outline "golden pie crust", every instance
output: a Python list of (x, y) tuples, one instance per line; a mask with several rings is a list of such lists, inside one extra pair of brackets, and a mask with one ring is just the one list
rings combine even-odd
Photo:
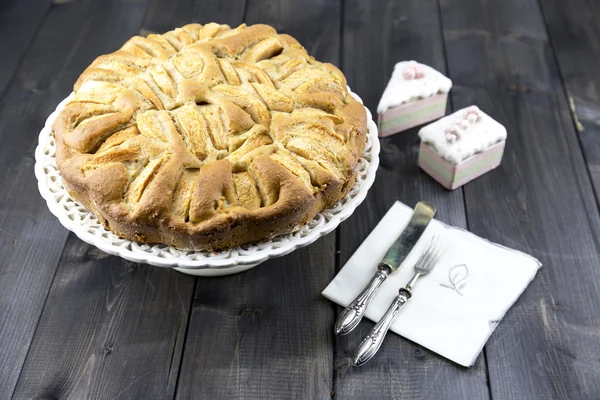
[(316, 61), (296, 40), (265, 25), (231, 27), (212, 23), (207, 25), (191, 24), (163, 34), (132, 38), (114, 53), (98, 57), (79, 78), (74, 87), (74, 96), (59, 115), (53, 127), (57, 146), (57, 163), (64, 182), (73, 198), (95, 213), (105, 226), (119, 236), (139, 242), (162, 243), (185, 249), (220, 250), (290, 232), (296, 225), (307, 223), (319, 212), (340, 200), (353, 185), (356, 175), (355, 168), (366, 141), (366, 113), (363, 106), (349, 95), (344, 75), (333, 65)]

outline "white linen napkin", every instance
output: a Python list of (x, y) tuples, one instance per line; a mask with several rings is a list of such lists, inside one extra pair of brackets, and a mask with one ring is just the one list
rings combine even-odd
[[(481, 350), (499, 322), (532, 280), (541, 264), (538, 260), (526, 254), (490, 242), (462, 229), (447, 226), (433, 219), (401, 267), (389, 276), (379, 289), (366, 311), (365, 317), (373, 321), (379, 321), (399, 291), (413, 275), (413, 267), (435, 232), (444, 231), (446, 242), (445, 252), (430, 274), (419, 279), (413, 290), (411, 299), (402, 307), (390, 329), (394, 332), (439, 354), (463, 366), (472, 366)], [(375, 272), (377, 265), (408, 223), (413, 209), (397, 201), (322, 293), (327, 298), (345, 307), (362, 291)]]

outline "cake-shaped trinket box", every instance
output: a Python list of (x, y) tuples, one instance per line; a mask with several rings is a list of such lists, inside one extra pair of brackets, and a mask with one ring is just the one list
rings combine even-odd
[(422, 128), (419, 132), (421, 140), (418, 163), (421, 168), (446, 188), (455, 189), (477, 177), (495, 168), (500, 164), (504, 150), (507, 133), (505, 127), (480, 110), (477, 106), (469, 106)]
[(428, 122), (444, 116), (446, 108), (447, 96), (452, 84), (451, 80), (432, 68), (414, 61), (404, 61), (396, 64), (391, 78), (378, 105), (378, 114), (379, 136), (384, 137)]

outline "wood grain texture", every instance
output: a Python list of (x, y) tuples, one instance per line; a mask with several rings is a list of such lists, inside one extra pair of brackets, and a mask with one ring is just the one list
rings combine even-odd
[[(90, 41), (97, 44), (95, 51), (105, 51), (123, 42), (124, 38), (101, 22), (101, 18), (114, 17), (117, 23), (127, 26), (127, 21), (142, 16), (144, 3), (129, 3), (122, 6), (121, 14), (115, 12), (115, 2), (96, 3), (88, 1), (52, 7), (25, 55), (15, 76), (0, 103), (0, 240), (0, 358), (0, 398), (10, 398), (17, 381), (52, 281), (68, 233), (50, 213), (38, 192), (33, 170), (34, 161), (33, 157), (38, 135), (47, 117), (70, 91), (74, 80), (72, 71), (81, 71), (92, 59), (92, 53), (87, 45)], [(80, 39), (94, 37), (84, 45)], [(102, 38), (95, 36), (100, 31)]]
[(330, 397), (332, 369), (332, 336), (333, 310), (331, 304), (319, 295), (320, 291), (333, 276), (334, 254), (334, 236), (329, 235), (310, 247), (295, 251), (292, 255), (269, 261), (245, 273), (223, 278), (198, 278), (197, 285), (177, 391), (177, 399), (321, 399)]
[[(334, 276), (335, 236), (330, 234), (308, 247), (265, 263), (245, 273), (229, 277), (210, 279), (198, 278), (176, 398), (187, 399), (319, 399), (330, 398), (332, 382), (332, 343), (333, 305), (319, 294)], [(307, 4), (288, 1), (250, 1), (247, 6), (246, 24), (267, 23), (296, 37), (317, 59), (337, 63), (339, 59), (339, 35), (340, 7), (338, 2), (311, 1)]]
[(320, 61), (332, 63), (340, 67), (340, 34), (341, 12), (341, 0), (324, 1), (320, 0), (306, 0), (301, 2), (290, 0), (247, 0), (247, 12), (244, 22), (248, 24), (265, 23), (274, 27), (278, 32), (290, 34), (300, 42), (306, 49), (308, 53)]
[[(7, 1), (0, 3), (0, 316), (0, 398), (80, 398), (319, 399), (600, 399), (600, 296), (600, 219), (597, 200), (600, 194), (599, 89), (599, 5), (590, 1), (510, 0), (493, 2), (480, 0), (335, 1), (247, 0), (163, 0), (53, 1)], [(416, 59), (447, 73), (453, 79), (452, 102), (456, 109), (475, 103), (506, 126), (510, 135), (501, 167), (454, 192), (447, 191), (417, 168), (418, 128), (382, 140), (381, 164), (374, 187), (363, 205), (338, 229), (337, 238), (333, 233), (305, 248), (236, 276), (196, 279), (156, 267), (140, 266), (105, 254), (69, 235), (51, 215), (37, 191), (32, 164), (37, 135), (50, 111), (69, 93), (80, 72), (97, 56), (114, 50), (137, 32), (163, 32), (187, 23), (215, 21), (235, 26), (242, 22), (267, 23), (296, 37), (315, 58), (341, 66), (350, 84), (373, 112), (397, 60)], [(339, 309), (319, 295), (396, 199), (411, 205), (422, 198), (436, 203), (440, 220), (537, 256), (545, 264), (534, 281), (505, 317), (473, 369), (463, 369), (396, 335), (390, 335), (377, 357), (360, 369), (349, 368), (350, 355), (373, 324), (365, 321), (349, 337), (332, 337), (332, 324)]]
[(600, 48), (598, 44), (600, 36), (600, 2), (577, 0), (567, 2), (540, 0), (552, 46), (567, 93), (575, 128), (577, 130), (588, 168), (595, 190), (597, 200), (600, 205), (600, 77), (598, 73), (600, 69)]
[(470, 230), (483, 237), (536, 256), (545, 264), (530, 286), (507, 314), (486, 346), (492, 397), (499, 399), (600, 399), (600, 370), (597, 365), (600, 343), (600, 298), (597, 294), (600, 287), (599, 251), (600, 217), (567, 102), (538, 3), (534, 0), (510, 0), (499, 2), (468, 0), (459, 5), (454, 1), (442, 0), (442, 15), (450, 75), (456, 85), (452, 92), (454, 106), (463, 107), (475, 103), (508, 128), (508, 137), (503, 163), (497, 170), (476, 180), (464, 188)]
[[(98, 55), (115, 49), (139, 30), (147, 3), (114, 0), (103, 2), (74, 2), (52, 8), (23, 62), (17, 81), (21, 87), (10, 88), (5, 98), (15, 101), (2, 109), (13, 114), (3, 132), (15, 132), (8, 146), (1, 147), (2, 159), (9, 167), (5, 175), (0, 175), (8, 184), (12, 203), (7, 208), (3, 222), (23, 243), (9, 247), (7, 260), (3, 262), (2, 301), (10, 306), (2, 327), (2, 360), (15, 360), (1, 365), (9, 371), (0, 378), (6, 380), (6, 393), (9, 398), (27, 354), (14, 398), (102, 398), (106, 396), (136, 397), (136, 393), (173, 397), (189, 304), (193, 291), (193, 279), (165, 270), (146, 270), (142, 274), (122, 260), (104, 256), (72, 236), (68, 243), (29, 351), (28, 347), (58, 261), (67, 233), (48, 211), (36, 188), (31, 158), (38, 133), (46, 117), (69, 92), (78, 74)], [(5, 344), (4, 332), (13, 343)], [(29, 163), (19, 165), (17, 156)], [(26, 222), (30, 219), (39, 226), (33, 227)]]
[(22, 58), (29, 46), (50, 6), (52, 0), (8, 0), (0, 3), (0, 41), (1, 47), (0, 68), (0, 98), (5, 91)]
[[(414, 59), (429, 65), (441, 71), (446, 71), (438, 8), (436, 1), (372, 2), (350, 0), (345, 2), (344, 17), (344, 58), (343, 69), (351, 87), (363, 98), (375, 116), (378, 101), (390, 77), (396, 62)], [(394, 334), (389, 334), (380, 351), (369, 363), (359, 368), (350, 367), (351, 355), (374, 324), (365, 320), (351, 335), (336, 338), (335, 399), (487, 399), (488, 393), (484, 356), (480, 357), (473, 368), (467, 369), (455, 365), (427, 350)], [(412, 206), (419, 200), (432, 201), (438, 208), (437, 218), (447, 223), (462, 227), (466, 227), (462, 190), (449, 192), (419, 169), (417, 163), (419, 143), (418, 127), (381, 140), (381, 161), (376, 181), (365, 202), (340, 229), (340, 267), (343, 265), (397, 199)]]
[(14, 399), (49, 398), (72, 399), (99, 399), (132, 398), (160, 399), (173, 397), (188, 317), (190, 296), (193, 290), (194, 279), (167, 269), (141, 265), (110, 256), (83, 242), (71, 233), (14, 395)]
[(242, 22), (246, 3), (246, 0), (173, 0), (169, 1), (161, 0), (150, 0), (148, 8), (143, 24), (142, 28), (144, 32), (154, 32), (163, 33), (186, 24), (193, 23), (197, 23), (204, 24), (212, 22), (216, 22), (222, 24), (227, 24), (234, 28)]

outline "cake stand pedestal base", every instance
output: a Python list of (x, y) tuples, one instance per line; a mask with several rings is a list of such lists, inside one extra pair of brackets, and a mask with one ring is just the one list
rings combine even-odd
[(231, 267), (219, 268), (206, 268), (202, 269), (186, 268), (173, 268), (182, 273), (195, 276), (202, 276), (206, 277), (223, 276), (230, 275), (242, 272), (252, 268), (260, 264), (259, 262), (254, 264), (240, 265), (236, 265)]

